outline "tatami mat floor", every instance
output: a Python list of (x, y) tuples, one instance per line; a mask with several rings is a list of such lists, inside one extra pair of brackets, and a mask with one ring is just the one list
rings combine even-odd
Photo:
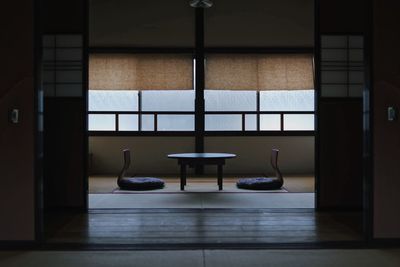
[(259, 209), (266, 208), (272, 209), (273, 208), (279, 209), (292, 208), (314, 208), (314, 193), (266, 193), (262, 194), (248, 193), (197, 193), (193, 194), (172, 193), (170, 194), (89, 194), (89, 208), (96, 209), (114, 209), (125, 208), (129, 209), (146, 208), (160, 208), (213, 209), (217, 208), (222, 209), (255, 208)]
[[(280, 191), (268, 191), (271, 192), (279, 192), (302, 193), (314, 193), (314, 177), (310, 175), (298, 175), (296, 176), (286, 176), (284, 180), (284, 189)], [(116, 181), (117, 176), (97, 175), (89, 177), (89, 193), (95, 194), (98, 193), (113, 193), (117, 187)], [(211, 176), (205, 177), (201, 177), (189, 176), (187, 183), (186, 192), (217, 192), (218, 190), (216, 183), (216, 178)], [(159, 175), (155, 177), (160, 177), (164, 179), (166, 183), (165, 189), (143, 192), (138, 193), (163, 193), (180, 192), (179, 184), (179, 180), (177, 176), (171, 176)], [(236, 182), (238, 178), (247, 177), (254, 177), (258, 175), (227, 175), (224, 178), (224, 188), (223, 192), (250, 192), (254, 193), (255, 191), (244, 190), (236, 188)], [(262, 192), (261, 190), (256, 192)]]
[(89, 208), (94, 209), (126, 209), (149, 208), (210, 209), (265, 208), (271, 209), (300, 208), (314, 208), (314, 178), (311, 176), (299, 176), (285, 177), (285, 181), (284, 188), (280, 190), (266, 191), (259, 191), (245, 190), (236, 188), (236, 182), (238, 178), (247, 176), (230, 176), (224, 177), (224, 190), (220, 191), (218, 189), (215, 178), (207, 177), (189, 177), (185, 191), (180, 191), (179, 180), (176, 176), (160, 176), (166, 181), (166, 185), (164, 189), (149, 191), (119, 191), (116, 182), (117, 177), (103, 176), (92, 176), (89, 180), (90, 191), (89, 198)]

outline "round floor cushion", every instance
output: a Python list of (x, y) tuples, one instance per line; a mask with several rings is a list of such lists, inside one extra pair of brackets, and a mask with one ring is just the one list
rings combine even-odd
[(283, 184), (282, 181), (279, 180), (275, 178), (260, 177), (257, 177), (253, 178), (246, 178), (240, 179), (237, 183), (237, 187), (242, 189), (259, 190), (276, 190), (281, 188)]
[(118, 182), (118, 186), (123, 190), (150, 190), (159, 189), (163, 188), (165, 184), (163, 180), (158, 178), (150, 177), (127, 177), (120, 179)]

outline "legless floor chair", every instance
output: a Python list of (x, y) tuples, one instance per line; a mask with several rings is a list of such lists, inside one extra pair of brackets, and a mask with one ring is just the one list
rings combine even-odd
[(159, 189), (163, 188), (165, 184), (163, 180), (158, 178), (152, 177), (126, 177), (126, 173), (130, 165), (131, 161), (131, 155), (129, 149), (124, 149), (123, 151), (124, 163), (123, 167), (118, 177), (117, 183), (121, 190), (150, 190)]
[(277, 149), (272, 149), (271, 156), (271, 165), (273, 169), (275, 172), (275, 177), (262, 177), (246, 178), (240, 179), (237, 183), (237, 187), (242, 189), (259, 190), (275, 190), (280, 189), (283, 185), (284, 181), (281, 173), (278, 166), (278, 156), (279, 150)]

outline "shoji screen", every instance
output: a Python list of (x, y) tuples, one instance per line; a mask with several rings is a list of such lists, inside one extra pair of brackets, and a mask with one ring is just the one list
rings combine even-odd
[(321, 35), (321, 97), (362, 97), (364, 82), (364, 61), (363, 57), (364, 47), (363, 42), (364, 44), (363, 36), (357, 35)]
[(78, 34), (74, 35), (68, 35), (60, 34), (58, 35), (45, 35), (43, 38), (43, 75), (44, 95), (47, 97), (82, 97), (83, 69), (83, 44), (82, 35)]

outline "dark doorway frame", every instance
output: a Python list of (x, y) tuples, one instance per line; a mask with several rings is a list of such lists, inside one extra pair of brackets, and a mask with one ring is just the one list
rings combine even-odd
[[(371, 103), (372, 99), (372, 74), (371, 70), (372, 66), (372, 48), (371, 44), (372, 36), (372, 27), (371, 25), (369, 34), (366, 38), (366, 47), (365, 51), (366, 55), (366, 68), (367, 72), (366, 79), (366, 86), (364, 94), (364, 121), (369, 122), (368, 125), (364, 124), (364, 179), (364, 230), (365, 240), (369, 241), (373, 241), (372, 231), (373, 227), (372, 190), (372, 134), (371, 130), (372, 126), (372, 107)], [(43, 243), (43, 213), (42, 206), (43, 196), (41, 191), (43, 180), (42, 174), (40, 170), (41, 166), (39, 162), (36, 162), (36, 185), (35, 183), (36, 199), (35, 206), (36, 212), (37, 228), (35, 240), (39, 243)], [(315, 39), (320, 40), (317, 38), (319, 31), (319, 0), (314, 0), (315, 6)], [(86, 18), (86, 32), (84, 33), (86, 46), (84, 50), (84, 55), (87, 63), (87, 58), (89, 53), (88, 42), (88, 15)], [(315, 157), (317, 163), (319, 150), (318, 137), (319, 139), (318, 124), (316, 121), (315, 136), (316, 140), (315, 145), (316, 152)], [(41, 52), (35, 49), (36, 66), (40, 64)], [(317, 172), (318, 164), (315, 163), (316, 173), (316, 200), (319, 193)], [(86, 176), (84, 193), (87, 198), (88, 171), (87, 173), (87, 167), (84, 171)], [(88, 94), (87, 89), (84, 95), (84, 100), (86, 104), (86, 112), (87, 110)], [(42, 144), (37, 139), (36, 151), (39, 151)], [(316, 114), (316, 118), (318, 118), (318, 101), (315, 101), (316, 106), (315, 110)], [(85, 118), (86, 129), (85, 138), (88, 140), (87, 120)], [(86, 15), (89, 11), (89, 1), (86, 0)], [(40, 36), (35, 36), (36, 45), (39, 45)], [(39, 90), (35, 89), (37, 100), (40, 99)], [(88, 143), (86, 140), (84, 151), (88, 152)], [(36, 87), (40, 88), (38, 82), (40, 80), (36, 78), (35, 83)], [(86, 200), (85, 212), (89, 212)], [(315, 50), (319, 49), (319, 44), (316, 42)], [(41, 32), (36, 26), (36, 35)], [(319, 91), (316, 86), (316, 97), (318, 97)], [(41, 115), (36, 108), (37, 118)], [(317, 53), (315, 53), (315, 61), (318, 62)], [(197, 150), (201, 152), (201, 142)], [(316, 82), (320, 80), (317, 73), (316, 78)], [(36, 16), (40, 9), (36, 8)], [(87, 80), (87, 66), (85, 75)], [(372, 17), (372, 4), (370, 14)], [(35, 75), (39, 75), (37, 70)], [(38, 0), (34, 1), (37, 5)], [(87, 112), (84, 116), (87, 118)]]

